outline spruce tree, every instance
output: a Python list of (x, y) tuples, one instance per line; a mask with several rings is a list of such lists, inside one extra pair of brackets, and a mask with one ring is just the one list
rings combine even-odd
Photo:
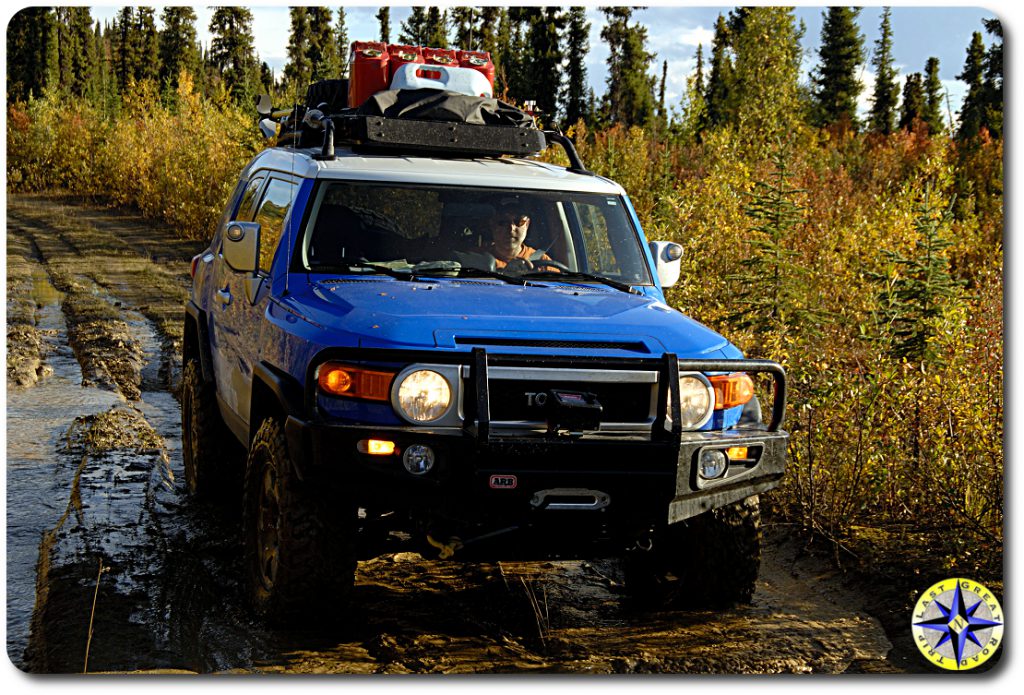
[(160, 75), (161, 83), (169, 85), (172, 89), (177, 87), (180, 71), (187, 70), (194, 78), (198, 77), (199, 55), (197, 48), (196, 13), (190, 6), (165, 7), (161, 16), (163, 27), (159, 39), (160, 61), (161, 70)]
[(728, 319), (743, 328), (749, 328), (759, 336), (788, 334), (808, 330), (813, 333), (821, 318), (820, 312), (814, 311), (806, 299), (809, 293), (805, 285), (807, 270), (796, 262), (797, 252), (791, 248), (793, 240), (802, 232), (806, 209), (798, 203), (798, 197), (803, 191), (791, 185), (787, 157), (779, 148), (772, 155), (774, 170), (767, 181), (757, 181), (750, 196), (750, 202), (742, 209), (752, 225), (746, 241), (749, 251), (740, 264), (742, 270), (728, 278), (738, 284), (736, 310)]
[(603, 109), (612, 124), (647, 126), (652, 122), (655, 114), (654, 78), (647, 72), (654, 55), (646, 50), (647, 29), (638, 23), (630, 25), (632, 10), (626, 7), (606, 7), (602, 9), (608, 22), (600, 34), (609, 46), (607, 89)]
[(119, 107), (116, 81), (113, 69), (113, 55), (111, 49), (111, 32), (109, 23), (105, 23), (102, 28), (97, 21), (94, 33), (96, 43), (98, 99), (98, 103), (103, 113), (108, 117), (116, 114)]
[(507, 98), (511, 98), (514, 93), (510, 80), (513, 72), (510, 68), (518, 58), (513, 52), (513, 22), (508, 9), (502, 7), (499, 11), (497, 30), (495, 36), (495, 47), (491, 55), (495, 68), (495, 93), (500, 94)]
[(378, 21), (380, 30), (379, 33), (380, 41), (387, 44), (391, 42), (390, 7), (384, 6), (380, 7), (375, 17)]
[(521, 102), (535, 98), (527, 73), (528, 56), (525, 38), (526, 8), (520, 7), (510, 7), (505, 11), (506, 27), (502, 30), (507, 38), (502, 37), (501, 63), (501, 72), (504, 85), (512, 99)]
[(935, 135), (941, 134), (945, 128), (942, 112), (943, 104), (943, 90), (939, 72), (939, 58), (931, 57), (926, 61), (924, 82), (925, 104), (924, 111), (921, 117), (928, 127), (929, 133)]
[(981, 128), (985, 123), (986, 106), (985, 101), (984, 74), (985, 48), (981, 33), (973, 32), (972, 41), (968, 49), (963, 71), (957, 78), (965, 82), (968, 89), (959, 114), (960, 125), (956, 136), (962, 140), (977, 136)]
[(880, 306), (882, 336), (892, 357), (916, 363), (923, 371), (929, 363), (939, 362), (935, 338), (944, 332), (943, 320), (947, 310), (957, 302), (962, 283), (954, 279), (949, 270), (949, 260), (945, 251), (952, 243), (948, 236), (953, 218), (952, 206), (940, 207), (934, 202), (930, 187), (926, 187), (921, 202), (917, 205), (914, 226), (917, 236), (914, 253), (910, 257), (894, 251), (882, 250), (884, 257), (888, 260), (889, 270), (883, 274), (871, 274), (880, 287), (878, 295)]
[(903, 92), (900, 119), (898, 124), (900, 129), (911, 130), (914, 126), (914, 120), (923, 121), (926, 108), (926, 100), (923, 83), (923, 79), (921, 73), (914, 73), (907, 76)]
[(696, 55), (696, 64), (694, 73), (687, 78), (686, 88), (681, 100), (681, 119), (677, 122), (673, 121), (671, 131), (676, 138), (700, 141), (702, 132), (707, 126), (704, 80), (704, 64), (702, 44), (698, 44)]
[(7, 35), (7, 80), (9, 100), (22, 100), (32, 96), (39, 96), (54, 76), (48, 68), (50, 55), (56, 44), (56, 17), (53, 9), (45, 7), (29, 7), (19, 10), (9, 21)]
[(257, 68), (253, 48), (252, 23), (252, 13), (245, 7), (216, 7), (210, 20), (209, 31), (212, 36), (209, 53), (209, 60), (212, 66), (220, 75), (227, 93), (238, 103), (246, 102), (254, 93), (250, 79)]
[(705, 88), (704, 65), (703, 51), (702, 44), (698, 44), (695, 59), (694, 87), (699, 93), (703, 94)]
[(399, 43), (408, 45), (419, 46), (424, 46), (428, 45), (429, 36), (427, 32), (427, 13), (425, 7), (413, 7), (410, 15), (406, 21), (400, 24)]
[(586, 58), (589, 48), (589, 35), (591, 24), (586, 20), (586, 7), (574, 6), (568, 12), (565, 56), (566, 60), (566, 89), (564, 101), (566, 126), (572, 126), (585, 117), (587, 110), (587, 79)]
[(307, 15), (309, 27), (309, 42), (307, 52), (307, 57), (311, 72), (310, 81), (336, 78), (338, 73), (337, 50), (331, 24), (332, 12), (328, 7), (320, 6), (310, 6), (307, 11)]
[(865, 59), (863, 43), (864, 39), (857, 24), (860, 8), (844, 7), (829, 7), (823, 14), (824, 21), (821, 32), (820, 63), (811, 75), (814, 104), (814, 123), (820, 127), (845, 122), (855, 128), (857, 123), (857, 99), (861, 91), (857, 68)]
[(658, 93), (658, 106), (657, 115), (659, 127), (662, 129), (666, 128), (668, 124), (665, 99), (666, 86), (668, 66), (668, 60), (663, 61), (661, 78)]
[(58, 34), (58, 63), (60, 71), (60, 86), (75, 96), (82, 97), (90, 94), (95, 64), (95, 45), (90, 9), (86, 7), (57, 7)]
[(338, 53), (339, 78), (347, 78), (349, 75), (349, 59), (350, 45), (346, 23), (346, 15), (343, 7), (338, 9), (337, 16), (337, 21), (335, 27), (335, 39), (336, 49)]
[(449, 19), (453, 32), (453, 38), (454, 46), (463, 50), (476, 50), (479, 41), (479, 37), (476, 25), (479, 19), (479, 8), (459, 6), (449, 9)]
[(426, 37), (426, 45), (434, 48), (445, 49), (449, 47), (447, 31), (447, 12), (437, 7), (430, 7), (427, 10), (426, 19), (424, 30)]
[(536, 102), (538, 111), (543, 114), (547, 123), (551, 123), (555, 118), (559, 110), (559, 96), (561, 85), (561, 64), (560, 35), (564, 25), (564, 18), (559, 7), (524, 8), (527, 20), (527, 59), (525, 68), (529, 94)]
[(478, 43), (479, 50), (489, 53), (495, 66), (498, 52), (498, 35), (503, 9), (494, 5), (479, 8), (480, 19), (478, 32), (479, 36)]
[(161, 71), (159, 37), (155, 19), (155, 10), (151, 7), (143, 6), (138, 8), (136, 16), (139, 47), (138, 52), (138, 61), (135, 68), (135, 76), (137, 81), (145, 80), (158, 82)]
[(121, 95), (126, 92), (129, 82), (135, 80), (135, 67), (140, 59), (140, 43), (137, 30), (135, 10), (131, 7), (123, 7), (116, 14), (113, 27), (114, 35), (113, 39), (114, 69), (118, 91)]
[(290, 31), (287, 49), (287, 62), (284, 67), (284, 76), (288, 86), (288, 91), (297, 94), (299, 90), (304, 90), (310, 81), (313, 67), (310, 61), (309, 55), (311, 36), (307, 7), (290, 7)]
[(880, 37), (876, 42), (872, 63), (876, 73), (871, 108), (869, 114), (869, 127), (872, 132), (887, 134), (893, 132), (899, 92), (897, 81), (897, 72), (893, 65), (892, 48), (892, 34), (890, 18), (891, 14), (890, 8), (886, 7), (883, 11), (880, 28)]
[(710, 72), (704, 98), (706, 106), (704, 127), (715, 127), (734, 122), (733, 94), (733, 65), (730, 53), (730, 39), (728, 25), (724, 17), (720, 14), (716, 22), (712, 48)]
[(994, 137), (1001, 137), (1003, 130), (1003, 110), (1004, 106), (1003, 87), (1003, 32), (1001, 22), (997, 19), (985, 19), (983, 22), (987, 32), (997, 39), (985, 54), (984, 83), (985, 125)]
[[(798, 89), (801, 57), (800, 33), (791, 7), (748, 7), (744, 17), (742, 32), (732, 34), (735, 54), (734, 83), (735, 90), (733, 97), (737, 125), (747, 138), (766, 144), (789, 133), (796, 127), (800, 112), (799, 93)], [(773, 37), (769, 42), (763, 37)]]

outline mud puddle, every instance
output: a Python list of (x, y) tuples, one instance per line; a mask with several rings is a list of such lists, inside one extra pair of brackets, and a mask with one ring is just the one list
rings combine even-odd
[(34, 297), (38, 304), (36, 328), (43, 337), (44, 378), (31, 388), (7, 387), (7, 505), (8, 653), (20, 667), (28, 640), (29, 625), (35, 596), (35, 573), (41, 536), (62, 513), (70, 492), (73, 468), (60, 451), (64, 446), (63, 436), (70, 422), (79, 416), (101, 413), (122, 400), (118, 395), (106, 390), (82, 386), (81, 370), (66, 340), (66, 327), (59, 303), (61, 296), (47, 280), (45, 272), (39, 269), (33, 273)]

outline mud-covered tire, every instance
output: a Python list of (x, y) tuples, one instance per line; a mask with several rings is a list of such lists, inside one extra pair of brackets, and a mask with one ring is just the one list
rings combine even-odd
[(281, 423), (269, 417), (261, 425), (250, 447), (245, 479), (244, 515), (245, 564), (251, 600), (257, 613), (270, 623), (283, 626), (337, 624), (344, 615), (354, 580), (356, 557), (354, 540), (356, 511), (340, 492), (299, 479), (289, 458), (286, 440)]
[(760, 566), (762, 533), (760, 519), (759, 498), (755, 495), (736, 503), (712, 510), (691, 519), (667, 527), (658, 534), (650, 551), (632, 553), (626, 561), (627, 585), (636, 600), (646, 608), (680, 609), (703, 608), (720, 608), (751, 602)]
[(184, 365), (181, 383), (182, 451), (186, 487), (191, 495), (206, 502), (215, 502), (224, 506), (237, 505), (241, 495), (241, 466), (244, 452), (224, 423), (218, 408), (214, 384), (203, 379), (198, 361), (190, 358)]

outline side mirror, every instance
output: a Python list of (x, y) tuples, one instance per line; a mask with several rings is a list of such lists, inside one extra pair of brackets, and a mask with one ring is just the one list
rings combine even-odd
[(234, 271), (242, 273), (255, 273), (259, 267), (260, 223), (232, 221), (226, 227), (222, 253), (225, 261)]
[(276, 137), (278, 133), (278, 124), (270, 118), (264, 118), (259, 121), (258, 127), (262, 136), (266, 139), (270, 139)]
[(267, 118), (271, 116), (273, 110), (270, 96), (266, 94), (261, 94), (256, 97), (256, 110), (258, 115)]
[(680, 273), (680, 262), (683, 251), (682, 246), (676, 243), (667, 241), (651, 241), (649, 245), (655, 264), (660, 284), (664, 288), (672, 287), (677, 283)]

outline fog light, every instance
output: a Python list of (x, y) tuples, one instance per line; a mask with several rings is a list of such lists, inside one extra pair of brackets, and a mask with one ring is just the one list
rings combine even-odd
[(712, 479), (720, 477), (725, 473), (727, 466), (727, 461), (725, 453), (720, 450), (708, 449), (700, 451), (699, 460), (699, 473), (702, 478), (707, 479)]
[(403, 455), (403, 465), (408, 472), (415, 475), (422, 475), (427, 473), (433, 468), (435, 461), (435, 454), (431, 447), (423, 445), (412, 445), (407, 447)]

